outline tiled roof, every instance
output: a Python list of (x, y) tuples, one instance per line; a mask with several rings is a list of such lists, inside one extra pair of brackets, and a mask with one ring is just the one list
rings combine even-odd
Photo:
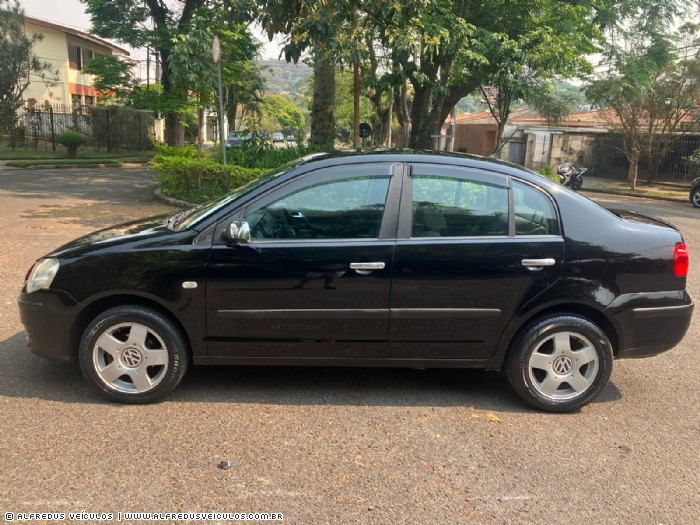
[(30, 24), (39, 26), (73, 35), (109, 49), (115, 53), (125, 56), (131, 55), (128, 51), (109, 42), (79, 30), (74, 28), (68, 27), (52, 22), (27, 16), (24, 16), (25, 22)]
[[(558, 127), (608, 127), (617, 120), (611, 110), (598, 110), (573, 113), (564, 118), (562, 122)], [(526, 108), (516, 110), (512, 112), (509, 118), (509, 123), (513, 125), (528, 126), (542, 126), (546, 125), (546, 119), (533, 109)], [(461, 114), (456, 117), (456, 124), (485, 125), (495, 125), (495, 120), (489, 111), (486, 112)]]

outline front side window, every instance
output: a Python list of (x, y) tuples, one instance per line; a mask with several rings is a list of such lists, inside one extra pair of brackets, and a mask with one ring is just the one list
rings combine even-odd
[(381, 224), (389, 185), (390, 177), (373, 177), (366, 176), (322, 182), (296, 190), (250, 213), (245, 217), (251, 229), (251, 237), (253, 241), (267, 239), (344, 239), (377, 238)]
[(474, 180), (433, 176), (414, 176), (412, 190), (412, 237), (508, 236), (508, 188)]

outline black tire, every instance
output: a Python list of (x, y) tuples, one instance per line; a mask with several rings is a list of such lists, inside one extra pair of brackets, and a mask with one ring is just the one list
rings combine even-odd
[(593, 400), (607, 385), (612, 371), (613, 355), (611, 345), (605, 333), (595, 324), (584, 318), (573, 315), (554, 315), (539, 319), (524, 328), (513, 341), (504, 368), (507, 377), (515, 392), (528, 404), (541, 410), (552, 412), (570, 412), (578, 410)]
[(692, 189), (690, 193), (690, 201), (692, 205), (696, 208), (700, 208), (700, 186), (697, 187)]
[(109, 309), (101, 314), (89, 324), (84, 333), (79, 347), (79, 360), (82, 373), (92, 388), (108, 400), (128, 404), (143, 404), (162, 400), (178, 385), (189, 365), (188, 344), (180, 329), (167, 317), (152, 309), (133, 305), (126, 305)]
[(572, 181), (572, 185), (571, 186), (573, 190), (577, 191), (581, 189), (583, 184), (583, 180), (581, 177), (577, 177)]

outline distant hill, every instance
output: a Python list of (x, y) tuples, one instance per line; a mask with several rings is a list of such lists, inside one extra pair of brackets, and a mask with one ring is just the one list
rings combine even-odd
[(303, 111), (305, 110), (307, 105), (306, 98), (304, 94), (307, 90), (308, 80), (313, 74), (312, 68), (302, 63), (295, 64), (286, 62), (282, 60), (264, 60), (259, 63), (264, 68), (263, 73), (266, 83), (265, 92), (280, 95), (286, 98), (295, 104)]

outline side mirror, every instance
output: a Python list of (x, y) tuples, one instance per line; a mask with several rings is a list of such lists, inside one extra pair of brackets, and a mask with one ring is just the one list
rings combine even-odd
[(247, 221), (232, 221), (227, 228), (224, 235), (228, 243), (235, 244), (248, 243), (251, 238), (250, 228)]

